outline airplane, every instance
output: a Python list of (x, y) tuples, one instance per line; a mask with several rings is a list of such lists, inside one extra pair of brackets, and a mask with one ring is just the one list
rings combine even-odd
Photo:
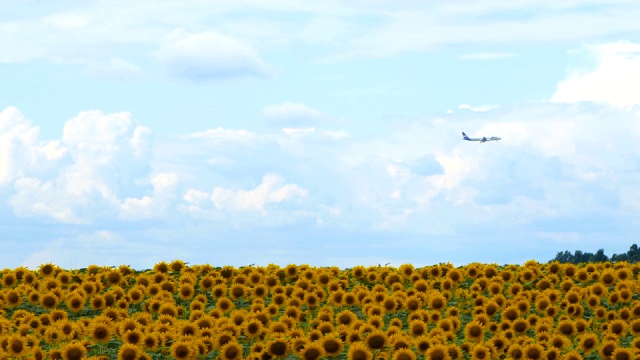
[(481, 143), (487, 142), (490, 141), (497, 141), (501, 140), (501, 137), (496, 137), (494, 136), (490, 137), (474, 138), (470, 138), (463, 132), (462, 131), (463, 139), (463, 140), (472, 141), (478, 141)]

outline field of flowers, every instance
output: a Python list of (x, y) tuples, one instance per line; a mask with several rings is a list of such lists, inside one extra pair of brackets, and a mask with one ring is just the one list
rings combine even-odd
[(638, 276), (640, 266), (623, 263), (569, 264), (528, 262), (522, 265), (471, 264), (463, 267), (441, 264), (419, 268), (406, 264), (397, 268), (380, 266), (345, 269), (300, 265), (233, 268), (204, 265), (189, 266), (178, 260), (156, 264), (153, 269), (138, 272), (125, 265), (117, 268), (93, 266), (83, 269), (66, 270), (47, 263), (34, 271), (26, 268), (4, 269), (0, 275), (0, 359), (363, 359), (610, 359), (623, 360), (640, 358), (640, 302)]

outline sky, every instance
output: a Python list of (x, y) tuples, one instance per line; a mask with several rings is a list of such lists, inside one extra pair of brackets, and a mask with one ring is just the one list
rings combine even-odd
[[(0, 268), (54, 264), (66, 268), (81, 268), (93, 264), (146, 269), (161, 261), (182, 260), (190, 264), (234, 265), (302, 264), (339, 267), (450, 263), (459, 266), (471, 263), (521, 264), (529, 260), (545, 262), (566, 250), (626, 252), (640, 233), (640, 7), (637, 1), (616, 0), (338, 1), (247, 0), (191, 1), (0, 1)], [(481, 144), (461, 140), (462, 130), (470, 136), (501, 136), (501, 141)]]

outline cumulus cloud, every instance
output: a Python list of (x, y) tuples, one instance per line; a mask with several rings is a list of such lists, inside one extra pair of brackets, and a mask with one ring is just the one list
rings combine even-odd
[(166, 68), (172, 74), (192, 80), (203, 80), (220, 79), (249, 76), (264, 77), (269, 75), (271, 71), (267, 65), (252, 48), (231, 37), (211, 31), (196, 33), (190, 33), (182, 29), (178, 29), (169, 34), (165, 39), (156, 53), (157, 58)]
[(206, 205), (210, 201), (216, 209), (227, 211), (246, 211), (257, 212), (264, 215), (267, 215), (267, 206), (270, 204), (277, 204), (297, 198), (303, 198), (308, 196), (308, 191), (295, 184), (286, 184), (283, 177), (273, 174), (267, 174), (262, 179), (261, 183), (251, 190), (229, 189), (217, 185), (210, 194), (193, 189), (188, 190), (183, 199), (191, 206), (201, 206)]
[[(379, 137), (326, 136), (321, 130), (300, 128), (270, 132), (251, 132), (241, 129), (217, 128), (150, 144), (151, 130), (136, 124), (128, 113), (83, 112), (66, 123), (62, 139), (45, 143), (30, 135), (22, 149), (36, 160), (22, 164), (19, 172), (12, 167), (3, 189), (10, 193), (5, 201), (18, 219), (57, 224), (92, 224), (109, 222), (117, 226), (145, 226), (152, 223), (180, 233), (175, 222), (194, 225), (204, 233), (245, 230), (244, 237), (261, 233), (274, 239), (291, 230), (293, 236), (311, 233), (385, 234), (461, 239), (482, 232), (485, 246), (499, 245), (499, 238), (563, 239), (562, 233), (572, 232), (587, 240), (612, 227), (627, 235), (635, 229), (634, 217), (640, 209), (640, 164), (638, 115), (629, 109), (584, 102), (574, 104), (558, 103), (532, 103), (501, 107), (482, 112), (459, 112), (443, 118), (424, 117)], [(14, 113), (2, 132), (18, 139), (34, 127)], [(482, 144), (463, 142), (459, 134), (462, 129), (475, 136), (501, 135), (502, 142)], [(41, 164), (49, 164), (55, 171), (40, 172)], [(581, 219), (591, 222), (591, 227), (577, 227)], [(17, 150), (10, 150), (7, 159), (14, 159)]]
[(59, 165), (69, 150), (62, 145), (60, 141), (39, 141), (39, 127), (33, 126), (16, 107), (8, 107), (0, 112), (0, 187), (9, 185), (13, 180), (30, 172), (44, 173)]
[(595, 61), (595, 67), (586, 69), (576, 68), (569, 74), (568, 78), (560, 82), (551, 98), (555, 102), (573, 103), (583, 101), (601, 102), (620, 107), (626, 107), (640, 104), (640, 44), (628, 42), (616, 42), (606, 44), (586, 46), (579, 54), (584, 55)]
[[(35, 159), (14, 182), (14, 193), (9, 202), (14, 212), (20, 217), (33, 217), (52, 220), (65, 223), (89, 223), (98, 217), (107, 216), (114, 213), (120, 204), (120, 196), (135, 188), (136, 179), (144, 177), (149, 170), (148, 143), (150, 129), (135, 124), (129, 113), (104, 114), (99, 111), (86, 111), (81, 113), (65, 123), (62, 140), (39, 143), (35, 137), (30, 140), (30, 147), (24, 152), (34, 154)], [(42, 168), (52, 168), (47, 173), (43, 173)]]
[(173, 173), (162, 173), (153, 177), (150, 181), (153, 188), (153, 196), (146, 195), (140, 198), (127, 197), (120, 205), (120, 218), (127, 220), (149, 219), (161, 216), (165, 213), (172, 200), (176, 197), (176, 187), (178, 183), (178, 176)]
[(32, 157), (30, 153), (31, 147), (35, 145), (39, 130), (37, 127), (33, 127), (27, 119), (14, 107), (9, 107), (0, 112), (0, 185), (5, 185), (18, 175), (25, 162), (31, 162)]

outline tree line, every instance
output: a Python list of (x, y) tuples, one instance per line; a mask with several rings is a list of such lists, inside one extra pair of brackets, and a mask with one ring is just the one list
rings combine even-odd
[(558, 252), (555, 258), (549, 261), (557, 261), (561, 263), (572, 263), (574, 264), (592, 262), (601, 262), (612, 261), (610, 262), (626, 261), (630, 263), (635, 263), (640, 261), (640, 250), (636, 244), (633, 244), (626, 253), (614, 254), (610, 257), (604, 254), (604, 249), (599, 249), (596, 253), (584, 252), (576, 249), (573, 254), (568, 251)]

